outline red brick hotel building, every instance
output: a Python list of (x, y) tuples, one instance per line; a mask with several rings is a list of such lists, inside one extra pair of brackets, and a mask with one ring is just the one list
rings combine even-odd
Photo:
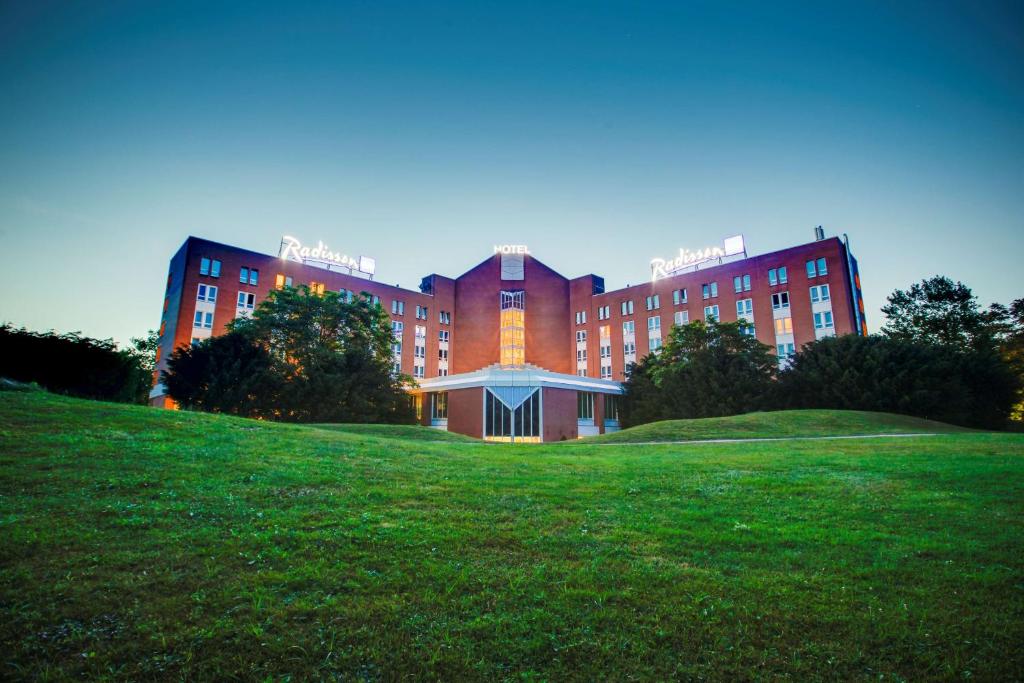
[[(333, 252), (321, 244), (311, 249), (286, 236), (277, 257), (190, 237), (171, 259), (160, 329), (159, 373), (173, 349), (224, 332), (229, 321), (250, 314), (273, 288), (306, 285), (315, 291), (333, 290), (347, 297), (369, 296), (390, 314), (394, 335), (395, 369), (415, 377), (418, 414), (424, 424), (486, 439), (521, 441), (554, 441), (617, 430), (617, 400), (628, 365), (659, 348), (672, 325), (713, 316), (722, 321), (742, 321), (749, 333), (776, 350), (782, 365), (805, 343), (831, 334), (867, 334), (858, 270), (847, 241), (826, 237), (818, 227), (814, 242), (748, 258), (741, 237), (728, 238), (724, 245), (652, 260), (652, 278), (640, 285), (606, 292), (603, 279), (593, 274), (567, 279), (517, 245), (495, 246), (491, 256), (455, 279), (433, 273), (423, 279), (418, 292), (373, 281), (374, 261)], [(153, 406), (173, 407), (158, 381), (150, 395)]]

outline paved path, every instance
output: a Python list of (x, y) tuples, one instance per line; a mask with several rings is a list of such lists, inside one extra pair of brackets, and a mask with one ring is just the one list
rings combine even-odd
[(589, 443), (582, 441), (579, 445), (606, 446), (653, 445), (682, 445), (699, 444), (744, 443), (794, 441), (809, 441), (855, 439), (898, 438), (939, 436), (939, 433), (894, 433), (888, 434), (821, 436), (768, 437), (746, 438), (689, 440), (671, 441), (621, 442)]

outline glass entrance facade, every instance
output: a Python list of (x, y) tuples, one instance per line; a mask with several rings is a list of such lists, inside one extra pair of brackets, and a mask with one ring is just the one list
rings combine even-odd
[(484, 438), (493, 441), (526, 442), (541, 442), (541, 389), (535, 389), (512, 409), (489, 389), (484, 389)]

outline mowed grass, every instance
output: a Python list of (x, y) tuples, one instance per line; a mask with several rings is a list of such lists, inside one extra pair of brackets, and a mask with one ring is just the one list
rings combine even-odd
[(772, 412), (758, 412), (735, 416), (680, 420), (665, 420), (581, 440), (587, 443), (637, 443), (718, 439), (777, 438), (926, 433), (946, 434), (968, 432), (972, 430), (935, 421), (888, 413), (841, 410), (791, 410)]
[(919, 438), (611, 447), (586, 444), (514, 447), (387, 439), (346, 432), (74, 400), (37, 393), (0, 393), (0, 679), (347, 680), (633, 680), (637, 679), (1018, 680), (1024, 676), (1024, 436), (976, 432)]
[(396, 439), (419, 441), (433, 441), (473, 443), (480, 443), (480, 440), (464, 435), (432, 428), (420, 425), (389, 425), (343, 423), (339, 424), (316, 424), (310, 426), (354, 435), (371, 436), (379, 438)]

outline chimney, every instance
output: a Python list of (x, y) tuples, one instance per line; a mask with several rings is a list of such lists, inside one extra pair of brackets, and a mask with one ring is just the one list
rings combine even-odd
[(820, 225), (814, 228), (815, 236), (815, 241), (821, 241), (825, 239), (825, 235), (823, 227)]

